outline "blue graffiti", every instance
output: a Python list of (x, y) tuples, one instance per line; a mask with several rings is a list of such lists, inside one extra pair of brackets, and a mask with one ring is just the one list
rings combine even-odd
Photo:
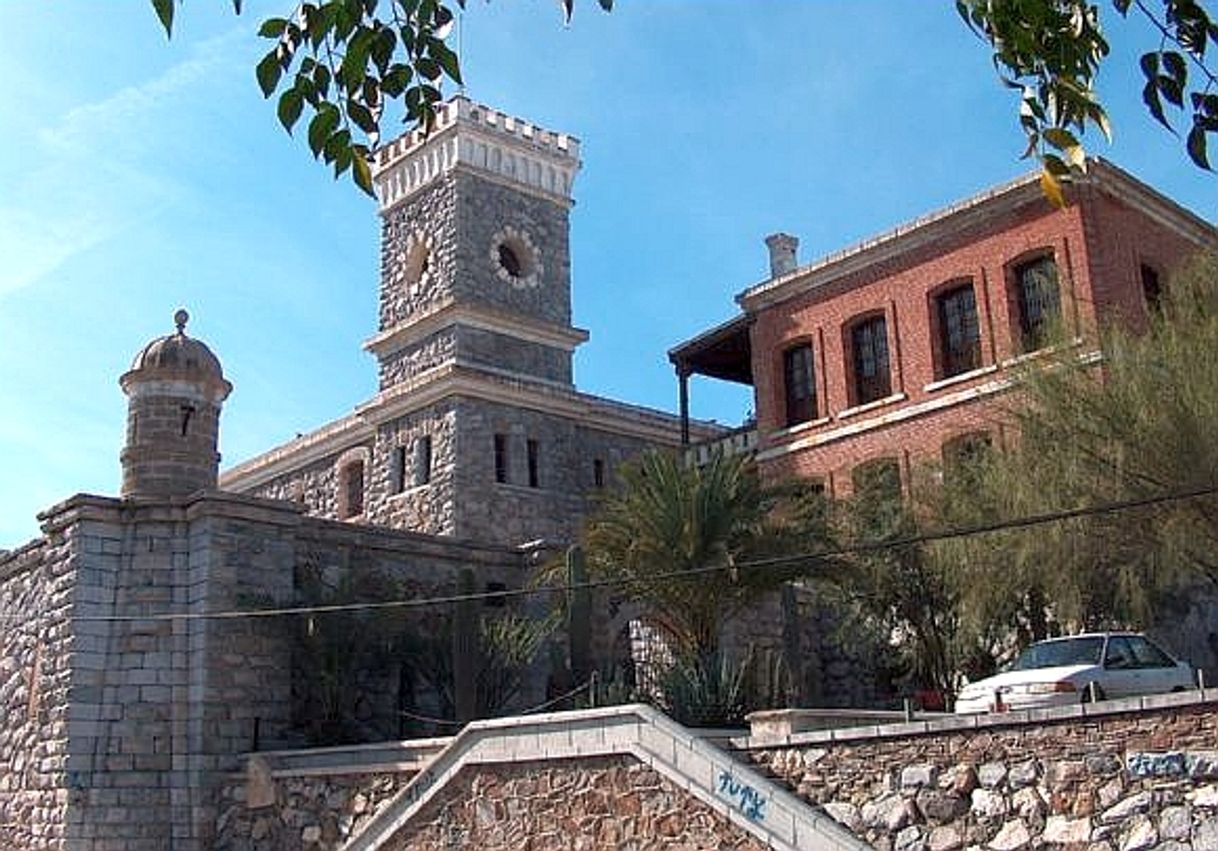
[(1126, 769), (1133, 776), (1142, 777), (1184, 776), (1187, 772), (1187, 764), (1185, 754), (1181, 752), (1148, 753), (1142, 752), (1128, 754), (1126, 758)]
[(720, 795), (726, 797), (748, 818), (754, 821), (763, 821), (765, 817), (765, 808), (768, 801), (753, 787), (735, 779), (729, 771), (723, 770), (719, 776), (718, 791)]

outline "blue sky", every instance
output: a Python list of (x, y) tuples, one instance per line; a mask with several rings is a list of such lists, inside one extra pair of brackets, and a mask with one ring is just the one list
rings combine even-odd
[[(0, 549), (37, 535), (36, 512), (78, 491), (116, 494), (126, 406), (116, 380), (145, 341), (170, 331), (177, 306), (191, 310), (190, 331), (214, 347), (235, 387), (223, 415), (221, 450), (229, 465), (342, 415), (375, 391), (375, 364), (360, 345), (375, 330), (378, 226), (373, 203), (314, 163), (305, 145), (285, 135), (254, 83), (253, 66), (267, 45), (254, 34), (261, 17), (284, 13), (291, 4), (248, 1), (240, 18), (221, 0), (185, 0), (173, 39), (167, 43), (147, 1), (0, 0), (7, 35), (0, 70), (0, 271)], [(577, 354), (576, 381), (586, 391), (672, 410), (677, 392), (666, 349), (734, 314), (733, 295), (766, 276), (765, 235), (780, 229), (800, 236), (803, 263), (1026, 171), (1012, 97), (995, 81), (985, 48), (961, 24), (950, 0), (621, 0), (610, 16), (582, 0), (573, 23), (564, 29), (555, 0), (470, 0), (461, 38), (469, 96), (583, 140), (584, 168), (575, 185), (572, 237), (575, 320), (593, 335)], [(1093, 138), (1090, 147), (1212, 220), (1218, 181), (1190, 166), (1176, 139), (1153, 124), (1141, 109), (1135, 49), (1154, 43), (1143, 28), (1112, 21), (1114, 55), (1102, 82), (1116, 129), (1114, 145)], [(693, 386), (694, 414), (735, 424), (751, 409), (750, 395), (714, 382)]]

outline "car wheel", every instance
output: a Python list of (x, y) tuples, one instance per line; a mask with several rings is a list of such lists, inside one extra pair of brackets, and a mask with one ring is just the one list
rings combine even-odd
[(1083, 689), (1081, 703), (1088, 703), (1092, 702), (1093, 696), (1096, 701), (1101, 701), (1105, 699), (1105, 695), (1103, 690), (1098, 684), (1090, 683)]

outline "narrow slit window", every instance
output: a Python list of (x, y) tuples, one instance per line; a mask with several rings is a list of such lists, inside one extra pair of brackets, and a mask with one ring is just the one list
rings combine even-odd
[(430, 483), (432, 470), (432, 441), (430, 436), (422, 436), (416, 440), (414, 447), (414, 485), (418, 486)]
[(605, 469), (603, 460), (599, 459), (594, 459), (593, 464), (593, 484), (595, 488), (600, 489), (604, 487), (605, 483)]
[(531, 439), (526, 443), (527, 455), (528, 481), (529, 487), (536, 488), (540, 487), (539, 466), (539, 446), (538, 441)]
[(1143, 294), (1149, 312), (1153, 314), (1160, 313), (1162, 306), (1162, 288), (1159, 273), (1151, 266), (1143, 264), (1140, 268), (1140, 275)]
[(391, 466), (391, 484), (392, 492), (396, 494), (403, 492), (405, 485), (405, 468), (406, 450), (405, 446), (400, 445), (395, 448)]
[(495, 481), (498, 483), (508, 483), (508, 449), (507, 434), (498, 433), (494, 435), (494, 465)]
[(181, 436), (184, 437), (188, 436), (190, 423), (196, 409), (193, 405), (181, 405), (181, 411), (182, 415), (181, 420)]

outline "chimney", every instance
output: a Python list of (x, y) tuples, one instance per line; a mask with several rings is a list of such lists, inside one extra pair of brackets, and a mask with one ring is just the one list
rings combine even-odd
[(769, 252), (771, 277), (778, 277), (794, 270), (797, 265), (796, 253), (799, 241), (797, 237), (780, 232), (769, 235), (765, 239)]

